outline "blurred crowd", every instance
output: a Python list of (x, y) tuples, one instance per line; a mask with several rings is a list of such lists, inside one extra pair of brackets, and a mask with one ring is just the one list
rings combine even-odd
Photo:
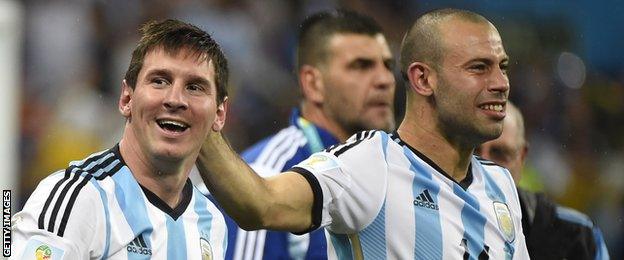
[[(395, 55), (397, 55), (403, 33), (416, 17), (426, 11), (441, 7), (457, 7), (476, 11), (491, 19), (499, 29), (510, 57), (511, 98), (525, 115), (528, 140), (530, 144), (528, 164), (522, 185), (528, 189), (544, 191), (562, 204), (586, 212), (602, 228), (613, 259), (624, 259), (624, 50), (624, 37), (621, 32), (623, 4), (613, 0), (597, 4), (590, 1), (523, 1), (519, 3), (494, 3), (490, 1), (435, 1), (400, 1), (348, 0), (344, 1), (230, 0), (131, 1), (121, 0), (21, 0), (24, 13), (20, 156), (20, 197), (25, 198), (43, 177), (92, 152), (112, 147), (121, 134), (123, 119), (116, 109), (121, 82), (137, 37), (139, 25), (151, 19), (177, 18), (194, 24), (211, 33), (224, 49), (230, 65), (230, 104), (225, 133), (237, 151), (284, 126), (299, 93), (293, 69), (296, 26), (304, 17), (316, 11), (334, 8), (348, 8), (373, 16), (382, 25)], [(403, 83), (399, 79), (395, 112), (400, 119), (404, 106)]]

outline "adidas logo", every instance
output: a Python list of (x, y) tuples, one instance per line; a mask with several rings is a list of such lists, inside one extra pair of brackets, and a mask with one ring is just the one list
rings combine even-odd
[(141, 234), (135, 238), (129, 245), (128, 243), (127, 250), (128, 252), (133, 253), (144, 255), (152, 255), (152, 250), (146, 244), (143, 238), (142, 234)]
[(432, 198), (428, 190), (425, 189), (419, 196), (414, 199), (414, 205), (435, 210), (439, 210), (439, 208)]

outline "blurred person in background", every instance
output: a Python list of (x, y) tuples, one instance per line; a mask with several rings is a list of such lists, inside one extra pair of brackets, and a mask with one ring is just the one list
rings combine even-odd
[[(405, 117), (397, 131), (392, 133), (370, 130), (357, 133), (343, 143), (316, 153), (283, 173), (267, 178), (260, 177), (236, 154), (221, 136), (209, 134), (200, 152), (198, 168), (208, 188), (229, 214), (245, 229), (265, 228), (306, 233), (325, 226), (328, 235), (328, 259), (457, 259), (466, 258), (529, 259), (521, 224), (521, 211), (516, 189), (509, 172), (498, 165), (484, 164), (472, 154), (475, 148), (485, 141), (497, 138), (502, 130), (509, 84), (506, 72), (508, 59), (497, 29), (491, 22), (479, 14), (459, 9), (440, 9), (425, 14), (417, 19), (405, 36), (401, 50), (401, 69), (410, 83)], [(367, 64), (358, 62), (356, 67)]]
[[(558, 205), (541, 193), (533, 193), (518, 187), (519, 196), (522, 212), (522, 224), (527, 246), (531, 259), (609, 259), (608, 252), (600, 230), (593, 223), (588, 216), (573, 209)], [(528, 150), (528, 144), (525, 138), (525, 132), (523, 116), (518, 108), (510, 102), (507, 102), (507, 115), (504, 121), (503, 131), (500, 137), (482, 144), (476, 151), (479, 156), (505, 167), (509, 170), (516, 184), (520, 182), (524, 165)]]
[[(392, 71), (395, 61), (380, 27), (372, 18), (354, 12), (343, 10), (336, 10), (317, 13), (306, 18), (299, 27), (296, 70), (303, 96), (300, 102), (300, 107), (293, 109), (290, 118), (290, 126), (260, 141), (243, 152), (242, 157), (261, 177), (271, 177), (289, 169), (314, 153), (344, 141), (350, 136), (362, 130), (379, 129), (386, 131), (394, 131), (395, 124), (393, 110), (393, 102), (395, 87), (395, 80)], [(234, 221), (226, 215), (229, 233), (226, 259), (327, 259), (327, 247), (323, 228), (301, 236), (285, 232), (261, 230), (257, 231), (246, 231), (238, 227)]]
[(226, 116), (227, 82), (228, 72), (226, 59), (219, 46), (209, 34), (190, 24), (174, 20), (167, 20), (162, 22), (149, 22), (140, 29), (143, 35), (135, 49), (121, 88), (118, 109), (126, 120), (122, 138), (113, 148), (94, 154), (83, 160), (71, 162), (68, 168), (54, 173), (41, 181), (26, 203), (22, 211), (13, 216), (14, 246), (13, 257), (23, 259), (104, 259), (108, 258), (123, 259), (149, 258), (164, 259), (209, 259), (225, 257), (226, 229), (221, 212), (191, 184), (188, 175), (197, 158), (202, 142), (211, 131), (222, 130)]

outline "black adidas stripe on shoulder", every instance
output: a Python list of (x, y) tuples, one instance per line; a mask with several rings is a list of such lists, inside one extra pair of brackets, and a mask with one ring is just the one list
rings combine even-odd
[(377, 131), (378, 130), (366, 130), (368, 131), (364, 131), (356, 133), (355, 135), (348, 139), (345, 143), (337, 145), (334, 145), (327, 149), (326, 148), (326, 152), (330, 153), (337, 157), (339, 156), (348, 150), (362, 142), (363, 141), (372, 138)]
[[(92, 168), (88, 170), (81, 169), (78, 171), (86, 173), (82, 181), (77, 186), (70, 197), (62, 217), (57, 234), (63, 238), (64, 232), (66, 227), (75, 202), (78, 195), (80, 191), (93, 176), (97, 180), (102, 180), (107, 177), (111, 177), (122, 168), (124, 164), (117, 160), (118, 159), (116, 156), (112, 156), (103, 162)], [(97, 176), (93, 175), (93, 173), (115, 164), (110, 170), (105, 171), (101, 174)], [(77, 175), (81, 173), (76, 172)]]
[[(66, 182), (69, 178), (73, 169), (79, 167), (78, 165), (72, 165), (65, 170), (64, 177), (55, 184), (50, 193), (44, 204), (44, 206), (39, 216), (38, 221), (38, 229), (45, 229), (44, 225), (45, 219), (44, 219), (48, 209), (58, 190), (62, 184)], [(84, 161), (80, 166), (88, 165), (104, 157), (107, 153), (106, 152), (99, 155), (96, 155)]]
[[(72, 165), (65, 170), (65, 175), (53, 188), (41, 212), (38, 220), (39, 228), (53, 233), (54, 231), (57, 218), (61, 210), (62, 205), (65, 198), (71, 190), (68, 201), (63, 211), (61, 219), (57, 231), (57, 236), (63, 237), (68, 219), (78, 196), (83, 187), (88, 183), (90, 179), (94, 177), (99, 181), (117, 172), (123, 165), (118, 159), (116, 155), (111, 149), (100, 154), (92, 156), (79, 165)], [(47, 228), (45, 226), (46, 213), (59, 189), (64, 183), (65, 185), (58, 195), (49, 218)], [(113, 165), (116, 164), (110, 169), (97, 176), (92, 174)], [(76, 184), (73, 190), (72, 187)], [(99, 163), (93, 164), (95, 162)]]
[(502, 167), (502, 166), (492, 161), (483, 158), (483, 157), (476, 155), (475, 156), (479, 162), (483, 165), (494, 166), (498, 166)]
[(66, 170), (66, 174), (74, 175), (73, 176), (63, 189), (59, 195), (58, 199), (57, 199), (51, 214), (47, 230), (50, 232), (54, 232), (55, 223), (64, 199), (72, 185), (82, 178), (81, 182), (77, 184), (69, 198), (68, 202), (65, 208), (65, 213), (72, 208), (79, 191), (81, 190), (89, 179), (94, 176), (87, 174), (83, 176), (82, 174), (88, 171), (92, 172), (97, 171), (105, 167), (104, 163), (115, 159), (115, 155), (109, 155), (110, 153), (106, 152), (100, 155), (104, 156), (97, 156), (99, 159), (95, 161), (98, 161), (108, 156), (111, 156), (104, 161), (104, 162), (96, 164), (90, 167), (88, 166), (93, 162), (89, 163), (84, 163), (79, 166), (70, 167)]

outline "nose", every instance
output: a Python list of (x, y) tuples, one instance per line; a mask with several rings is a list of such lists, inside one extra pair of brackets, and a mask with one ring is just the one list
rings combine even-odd
[(488, 86), (488, 90), (492, 92), (498, 92), (502, 93), (507, 94), (510, 88), (509, 82), (506, 71), (500, 68), (495, 68), (492, 72), (490, 81)]
[(184, 91), (185, 87), (179, 84), (173, 86), (167, 90), (164, 100), (163, 105), (166, 109), (170, 111), (185, 110), (188, 108), (188, 102)]

